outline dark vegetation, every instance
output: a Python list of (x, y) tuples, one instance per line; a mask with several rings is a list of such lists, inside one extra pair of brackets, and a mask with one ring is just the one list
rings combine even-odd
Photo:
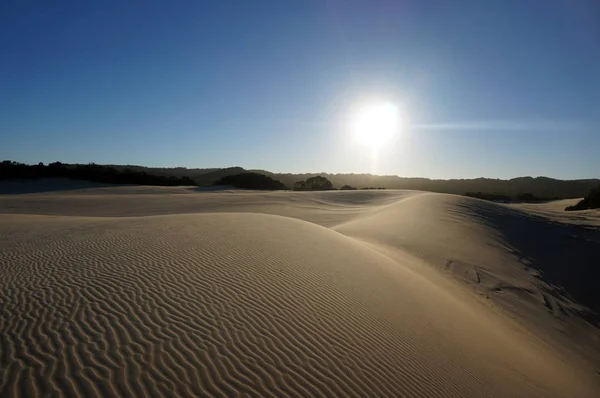
[(353, 187), (349, 185), (345, 185), (341, 187), (340, 190), (355, 190), (358, 188), (354, 187)]
[(463, 195), (465, 196), (492, 201), (500, 201), (504, 202), (511, 201), (515, 201), (531, 203), (537, 203), (560, 199), (557, 197), (553, 197), (549, 198), (541, 197), (536, 196), (530, 193), (521, 193), (514, 196), (505, 195), (494, 193), (472, 192), (467, 192)]
[(297, 181), (293, 186), (293, 190), (298, 191), (318, 191), (333, 190), (333, 184), (327, 178), (320, 176), (315, 176), (301, 181)]
[(225, 176), (213, 184), (214, 186), (223, 185), (244, 189), (265, 190), (287, 190), (289, 188), (279, 181), (271, 178), (262, 174), (251, 172), (246, 172), (244, 173)]
[(600, 185), (590, 191), (588, 195), (586, 196), (574, 206), (569, 206), (564, 209), (568, 211), (583, 210), (600, 208)]
[(591, 190), (600, 184), (600, 179), (570, 180), (559, 180), (546, 177), (522, 177), (506, 180), (485, 178), (438, 180), (433, 179), (400, 177), (395, 175), (381, 176), (366, 174), (341, 174), (319, 173), (292, 174), (288, 173), (274, 173), (264, 170), (249, 170), (239, 167), (203, 169), (171, 168), (148, 168), (140, 166), (113, 166), (119, 168), (127, 167), (133, 170), (140, 171), (144, 170), (150, 174), (170, 176), (171, 175), (191, 177), (198, 185), (210, 185), (227, 175), (239, 174), (250, 171), (260, 173), (280, 181), (288, 187), (293, 187), (296, 182), (317, 176), (325, 177), (331, 182), (334, 188), (340, 188), (346, 185), (354, 187), (384, 187), (388, 189), (409, 189), (456, 194), (463, 194), (467, 192), (485, 192), (508, 196), (514, 198), (525, 192), (540, 198), (556, 198), (560, 199), (584, 197)]
[(561, 199), (560, 198), (555, 196), (553, 197), (539, 197), (530, 193), (524, 193), (517, 195), (517, 200), (523, 202), (528, 202), (533, 203), (540, 202), (544, 202)]
[[(600, 179), (576, 180), (560, 180), (544, 177), (522, 177), (506, 180), (484, 178), (468, 179), (435, 180), (423, 178), (410, 178), (394, 176), (379, 176), (367, 174), (329, 174), (325, 173), (305, 174), (288, 174), (272, 173), (261, 170), (253, 170), (272, 177), (289, 186), (293, 186), (295, 182), (319, 175), (324, 177), (331, 181), (333, 187), (340, 188), (346, 185), (354, 187), (384, 187), (388, 189), (409, 189), (462, 195), (466, 192), (485, 192), (508, 196), (514, 198), (523, 193), (530, 193), (539, 198), (580, 198), (584, 196), (593, 188), (600, 184)], [(204, 178), (210, 177), (207, 174)]]
[[(356, 187), (384, 187), (388, 189), (410, 189), (453, 194), (476, 193), (480, 192), (506, 196), (515, 199), (524, 192), (542, 200), (553, 198), (562, 199), (583, 197), (600, 184), (600, 179), (572, 180), (560, 180), (544, 177), (522, 177), (506, 180), (484, 178), (468, 179), (435, 180), (424, 178), (410, 178), (394, 176), (379, 176), (368, 174), (339, 174), (317, 173), (300, 174), (274, 173), (263, 170), (247, 170), (241, 167), (193, 169), (183, 168), (167, 168), (147, 167), (131, 165), (107, 165), (100, 166), (130, 175), (134, 173), (159, 178), (162, 186), (164, 181), (171, 185), (189, 185), (193, 183), (202, 186), (210, 186), (224, 177), (249, 172), (259, 173), (278, 181), (289, 187), (293, 187), (298, 181), (306, 181), (313, 177), (319, 176), (325, 178), (331, 182), (333, 188), (340, 188), (345, 186)], [(39, 173), (35, 175), (39, 177), (24, 177), (20, 175), (7, 175), (3, 166), (0, 170), (0, 178), (39, 178), (49, 176)], [(184, 180), (171, 184), (170, 176), (179, 179), (186, 177), (193, 181)], [(82, 165), (64, 165), (67, 168), (86, 167)], [(136, 182), (130, 181), (126, 183), (141, 183), (136, 177)], [(143, 184), (156, 184), (146, 180)], [(82, 178), (69, 175), (70, 178)], [(159, 177), (168, 177), (165, 180)]]
[(28, 165), (10, 161), (3, 161), (0, 165), (0, 180), (13, 179), (28, 179), (33, 180), (43, 178), (54, 178), (58, 177), (114, 184), (129, 184), (150, 185), (167, 186), (196, 185), (192, 179), (188, 177), (166, 176), (153, 175), (143, 171), (135, 171), (129, 168), (118, 169), (114, 167), (93, 164), (81, 165), (78, 164), (74, 165), (64, 164), (57, 162), (46, 165), (42, 163), (35, 165)]
[(463, 195), (465, 196), (492, 201), (507, 201), (511, 200), (511, 197), (507, 195), (497, 194), (492, 193), (472, 192), (467, 192)]

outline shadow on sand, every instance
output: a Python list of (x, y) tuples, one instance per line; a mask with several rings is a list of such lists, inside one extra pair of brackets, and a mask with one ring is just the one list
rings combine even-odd
[(551, 289), (547, 293), (558, 299), (567, 296), (588, 307), (593, 313), (586, 312), (578, 314), (597, 327), (600, 327), (600, 291), (597, 285), (600, 275), (600, 229), (559, 223), (513, 209), (503, 208), (482, 203), (475, 205), (471, 203), (460, 205), (475, 218), (498, 231), (521, 259), (526, 266), (537, 271), (537, 278), (546, 283)]

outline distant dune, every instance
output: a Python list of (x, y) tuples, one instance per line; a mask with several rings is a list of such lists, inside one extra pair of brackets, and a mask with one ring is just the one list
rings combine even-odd
[(235, 191), (203, 192), (187, 187), (108, 187), (0, 196), (0, 348), (0, 397), (59, 396), (218, 396), (325, 397), (350, 396), (595, 397), (600, 388), (600, 348), (598, 272), (600, 261), (600, 212), (564, 213), (564, 204), (504, 205), (459, 196), (407, 191), (263, 192)]

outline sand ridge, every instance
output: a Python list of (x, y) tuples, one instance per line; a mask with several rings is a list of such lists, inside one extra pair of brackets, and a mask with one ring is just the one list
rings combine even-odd
[[(508, 301), (529, 315), (547, 311), (532, 323), (520, 318), (522, 329), (503, 317), (495, 283), (530, 283), (541, 292), (546, 286), (512, 271), (519, 259), (507, 237), (507, 227), (493, 224), (498, 212), (509, 212), (500, 219), (529, 217), (525, 210), (450, 196), (407, 191), (303, 193), (193, 192), (173, 187), (166, 192), (150, 188), (121, 187), (92, 189), (82, 193), (69, 192), (0, 196), (0, 301), (1, 321), (0, 396), (538, 396), (592, 396), (599, 381), (575, 345), (553, 346), (569, 339), (537, 335), (550, 320), (579, 327), (588, 344), (595, 336), (579, 317), (574, 300), (568, 316), (558, 321), (543, 304), (527, 299)], [(472, 288), (489, 296), (498, 308), (487, 307), (442, 274), (458, 277), (476, 261), (480, 282)]]

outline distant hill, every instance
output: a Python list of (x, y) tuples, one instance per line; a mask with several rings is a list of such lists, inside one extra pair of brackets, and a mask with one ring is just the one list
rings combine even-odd
[[(211, 185), (227, 176), (233, 176), (241, 174), (250, 172), (254, 172), (259, 174), (268, 175), (264, 173), (246, 170), (240, 167), (231, 167), (229, 168), (225, 168), (212, 170), (208, 172), (201, 173), (189, 176), (199, 185)], [(267, 176), (272, 177), (271, 174)]]
[(163, 167), (150, 167), (135, 165), (117, 165), (109, 164), (104, 166), (115, 168), (117, 170), (121, 170), (128, 169), (134, 171), (145, 172), (149, 174), (161, 176), (191, 177), (193, 176), (200, 175), (213, 172), (225, 169), (219, 168), (192, 168), (192, 169), (181, 167), (175, 167), (171, 168)]
[(245, 172), (240, 174), (228, 175), (220, 179), (212, 184), (217, 186), (222, 185), (226, 185), (244, 189), (263, 190), (288, 190), (289, 188), (280, 182), (262, 174), (251, 172)]
[[(209, 186), (227, 176), (250, 172), (262, 174), (280, 182), (289, 187), (293, 187), (296, 182), (317, 176), (322, 176), (331, 181), (334, 187), (338, 189), (346, 185), (357, 187), (384, 187), (390, 189), (410, 189), (463, 195), (468, 192), (472, 192), (496, 195), (502, 195), (516, 198), (520, 195), (529, 194), (542, 198), (581, 198), (585, 196), (593, 189), (600, 185), (600, 179), (561, 180), (545, 177), (522, 177), (506, 180), (485, 178), (465, 179), (452, 179), (446, 180), (422, 178), (410, 178), (391, 175), (350, 174), (312, 173), (295, 174), (287, 173), (275, 173), (264, 170), (248, 170), (241, 167), (217, 168), (166, 168), (148, 167), (133, 165), (106, 165), (118, 171), (127, 169), (131, 172), (144, 172), (151, 175), (179, 178), (187, 177), (199, 185)], [(73, 167), (78, 165), (68, 165)]]
[[(390, 189), (408, 189), (457, 194), (464, 194), (468, 192), (482, 192), (516, 198), (521, 195), (528, 193), (541, 198), (558, 198), (562, 199), (583, 197), (600, 184), (600, 179), (561, 180), (545, 177), (522, 177), (506, 180), (485, 178), (467, 179), (452, 179), (446, 180), (422, 178), (411, 178), (388, 175), (382, 176), (367, 174), (341, 174), (319, 173), (294, 174), (286, 173), (275, 173), (263, 170), (251, 170), (271, 177), (280, 181), (287, 186), (293, 186), (296, 182), (316, 176), (323, 176), (330, 180), (334, 187), (338, 189), (346, 185), (358, 187), (375, 186)], [(236, 168), (235, 172), (244, 172)], [(193, 180), (199, 181), (193, 176)]]

